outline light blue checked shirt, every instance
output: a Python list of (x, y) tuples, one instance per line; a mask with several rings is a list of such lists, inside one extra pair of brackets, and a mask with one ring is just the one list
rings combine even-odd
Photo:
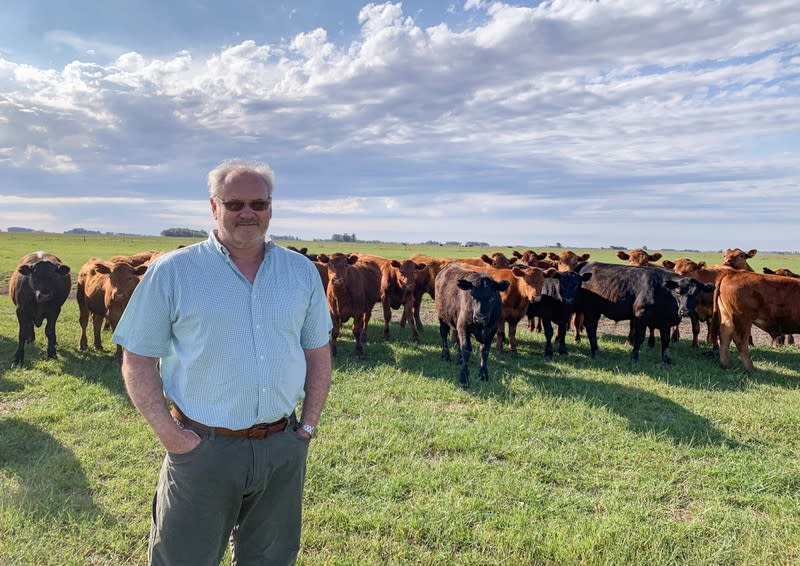
[(304, 350), (322, 347), (328, 342), (332, 324), (319, 274), (311, 262), (301, 255), (268, 242), (264, 259), (252, 285), (241, 273), (213, 233), (206, 241), (168, 253), (152, 264), (136, 289), (113, 335), (113, 341), (133, 353), (162, 359), (160, 367), (165, 395), (177, 404), (186, 415), (206, 425), (240, 429), (262, 422), (272, 422), (290, 414), (304, 394), (306, 371)]

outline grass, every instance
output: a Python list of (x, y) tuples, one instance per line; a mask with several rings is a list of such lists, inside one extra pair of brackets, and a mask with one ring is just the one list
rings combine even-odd
[[(421, 346), (410, 343), (410, 331), (393, 323), (393, 341), (383, 342), (381, 324), (372, 323), (364, 360), (354, 361), (352, 336), (342, 333), (330, 398), (310, 453), (300, 565), (399, 564), (475, 565), (500, 564), (800, 564), (800, 354), (795, 347), (753, 349), (758, 373), (745, 375), (734, 353), (734, 370), (722, 371), (707, 350), (692, 350), (685, 340), (672, 348), (674, 366), (660, 365), (658, 350), (644, 349), (638, 366), (628, 365), (629, 349), (617, 335), (602, 335), (600, 357), (592, 361), (585, 341), (570, 347), (570, 356), (544, 360), (542, 336), (519, 329), (519, 356), (490, 354), (490, 382), (477, 382), (477, 362), (471, 368), (472, 387), (465, 391), (457, 386), (457, 366), (441, 361), (437, 331), (428, 324)], [(43, 332), (39, 328), (36, 344), (26, 346), (26, 367), (10, 368), (18, 331), (10, 299), (0, 296), (0, 565), (136, 565), (145, 563), (150, 503), (164, 451), (128, 400), (106, 335), (107, 352), (78, 351), (77, 306), (70, 298), (58, 323), (59, 358), (46, 360)], [(156, 245), (86, 254), (105, 256), (168, 246)]]

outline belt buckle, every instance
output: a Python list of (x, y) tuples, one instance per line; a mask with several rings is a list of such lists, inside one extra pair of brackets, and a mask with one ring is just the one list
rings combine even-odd
[(268, 425), (265, 423), (260, 423), (249, 428), (247, 435), (248, 439), (262, 439), (266, 437), (268, 432)]

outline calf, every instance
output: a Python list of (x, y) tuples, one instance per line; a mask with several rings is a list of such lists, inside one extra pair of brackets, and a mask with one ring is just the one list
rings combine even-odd
[[(134, 267), (123, 261), (107, 261), (97, 258), (91, 258), (84, 264), (79, 272), (77, 280), (76, 298), (79, 309), (79, 322), (81, 329), (79, 344), (80, 351), (87, 349), (87, 328), (90, 315), (92, 319), (93, 333), (93, 344), (96, 349), (102, 351), (101, 332), (103, 320), (107, 321), (110, 328), (115, 329), (141, 277), (149, 267), (145, 264)], [(117, 344), (115, 358), (121, 362), (122, 348)]]
[(491, 277), (496, 281), (507, 280), (509, 284), (508, 288), (500, 293), (502, 306), (501, 315), (498, 321), (498, 327), (496, 339), (496, 347), (498, 352), (502, 352), (505, 336), (505, 324), (508, 323), (509, 352), (517, 353), (516, 328), (520, 320), (526, 316), (529, 305), (540, 297), (544, 283), (546, 277), (555, 277), (558, 272), (552, 268), (546, 271), (536, 268), (529, 267), (525, 269), (517, 267), (509, 269), (499, 269), (487, 266), (481, 267), (466, 265), (465, 268), (483, 273)]
[(439, 258), (421, 254), (414, 254), (410, 257), (411, 261), (425, 264), (426, 268), (418, 273), (414, 292), (413, 313), (404, 310), (400, 323), (403, 328), (412, 315), (413, 316), (418, 330), (421, 334), (425, 331), (421, 320), (421, 304), (423, 295), (426, 293), (433, 299), (435, 299), (435, 279), (439, 272), (447, 265), (456, 260), (448, 258)]
[(662, 257), (662, 253), (649, 254), (644, 248), (636, 248), (627, 253), (623, 251), (618, 251), (616, 255), (620, 259), (627, 261), (630, 266), (648, 266), (652, 265)]
[(527, 311), (529, 322), (536, 316), (542, 322), (545, 336), (545, 356), (549, 358), (553, 356), (552, 338), (553, 334), (552, 322), (555, 322), (558, 328), (557, 338), (560, 355), (566, 355), (565, 335), (571, 318), (574, 313), (575, 305), (579, 290), (583, 282), (591, 278), (591, 273), (579, 274), (572, 271), (563, 271), (545, 279), (541, 294), (538, 300), (529, 304)]
[(747, 252), (745, 252), (739, 248), (728, 248), (723, 255), (723, 265), (730, 267), (734, 269), (752, 272), (754, 271), (747, 261), (749, 259), (755, 256), (757, 253), (757, 249), (752, 249)]
[(732, 339), (736, 346), (746, 371), (754, 371), (754, 367), (749, 350), (749, 341), (752, 325), (756, 325), (774, 338), (784, 334), (800, 333), (800, 279), (741, 271), (732, 271), (722, 277), (714, 293), (715, 317), (719, 317), (720, 347), (720, 366), (728, 369), (730, 362), (729, 346)]
[(590, 253), (579, 255), (570, 250), (566, 250), (560, 254), (556, 254), (551, 251), (548, 256), (551, 261), (556, 262), (557, 269), (560, 271), (576, 271), (580, 265), (586, 262), (590, 259)]
[(70, 268), (55, 255), (40, 251), (23, 256), (11, 276), (8, 292), (15, 306), (19, 326), (18, 347), (15, 353), (13, 365), (21, 365), (24, 361), (24, 344), (35, 340), (34, 325), (39, 328), (46, 318), (45, 334), (48, 342), (47, 351), (48, 358), (56, 358), (56, 322), (61, 309), (69, 294), (71, 285)]
[(661, 334), (662, 360), (666, 365), (671, 363), (669, 348), (671, 327), (679, 323), (682, 316), (688, 316), (694, 307), (701, 292), (712, 289), (712, 285), (706, 285), (690, 278), (679, 276), (663, 269), (652, 267), (636, 267), (590, 262), (581, 269), (580, 274), (591, 274), (591, 278), (583, 284), (579, 292), (576, 309), (583, 313), (585, 326), (590, 343), (592, 358), (597, 357), (597, 326), (601, 314), (615, 321), (630, 320), (633, 327), (633, 348), (630, 362), (637, 362), (647, 326), (655, 326)]
[(336, 355), (336, 345), (342, 324), (351, 318), (353, 319), (353, 335), (355, 339), (355, 355), (360, 359), (363, 355), (363, 345), (366, 341), (367, 328), (374, 305), (380, 301), (381, 271), (376, 261), (353, 254), (334, 253), (330, 255), (322, 254), (317, 255), (317, 260), (328, 267), (329, 279), (326, 294), (333, 325), (330, 342), (331, 354)]
[(496, 333), (502, 310), (500, 292), (509, 288), (509, 282), (505, 280), (498, 282), (487, 275), (453, 264), (442, 269), (435, 279), (435, 305), (440, 324), (440, 334), (442, 341), (442, 360), (450, 361), (448, 335), (452, 329), (458, 336), (459, 348), (458, 360), (461, 364), (459, 383), (464, 388), (469, 387), (468, 361), (472, 350), (471, 336), (475, 337), (481, 347), (479, 376), (482, 381), (488, 381), (488, 356), (492, 341)]

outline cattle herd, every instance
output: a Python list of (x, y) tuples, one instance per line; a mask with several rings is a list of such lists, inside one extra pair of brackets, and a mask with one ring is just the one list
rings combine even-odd
[[(677, 326), (683, 317), (691, 318), (693, 347), (699, 346), (700, 322), (707, 325), (707, 343), (718, 350), (721, 366), (730, 366), (729, 344), (733, 340), (747, 372), (754, 369), (749, 349), (753, 324), (768, 333), (776, 344), (793, 341), (791, 334), (800, 332), (800, 276), (785, 269), (764, 269), (764, 275), (753, 272), (747, 261), (757, 250), (727, 249), (720, 265), (709, 266), (686, 259), (656, 263), (663, 256), (640, 249), (616, 254), (629, 265), (590, 262), (590, 255), (566, 251), (560, 254), (514, 251), (510, 259), (500, 252), (471, 259), (446, 258), (415, 254), (406, 260), (394, 260), (362, 253), (312, 254), (290, 247), (315, 263), (325, 289), (333, 325), (330, 342), (332, 355), (336, 355), (337, 340), (343, 324), (352, 318), (356, 357), (363, 356), (369, 320), (376, 304), (381, 303), (384, 320), (384, 338), (389, 340), (392, 311), (402, 308), (400, 326), (409, 325), (414, 343), (419, 341), (422, 330), (421, 307), (424, 293), (434, 299), (442, 346), (441, 358), (450, 361), (449, 340), (456, 344), (460, 386), (469, 386), (468, 364), (474, 337), (480, 346), (480, 379), (488, 380), (488, 356), (493, 342), (498, 352), (517, 350), (516, 327), (527, 316), (529, 328), (544, 329), (546, 357), (553, 356), (553, 324), (557, 328), (556, 341), (559, 354), (567, 355), (566, 334), (571, 325), (577, 342), (585, 330), (593, 358), (598, 354), (597, 329), (601, 315), (615, 321), (630, 321), (631, 362), (636, 362), (648, 330), (650, 346), (655, 344), (654, 330), (659, 330), (662, 362), (670, 365), (669, 343), (678, 339)], [(16, 366), (24, 362), (24, 344), (34, 340), (34, 329), (44, 322), (48, 357), (56, 357), (56, 321), (71, 289), (70, 268), (49, 252), (36, 252), (23, 256), (11, 277), (8, 291), (14, 303), (19, 324), (19, 343), (13, 359)], [(89, 259), (78, 272), (76, 290), (81, 330), (79, 346), (83, 351), (88, 345), (86, 329), (91, 315), (95, 348), (102, 349), (101, 330), (104, 324), (114, 329), (146, 268), (164, 252), (150, 251), (128, 256)]]

